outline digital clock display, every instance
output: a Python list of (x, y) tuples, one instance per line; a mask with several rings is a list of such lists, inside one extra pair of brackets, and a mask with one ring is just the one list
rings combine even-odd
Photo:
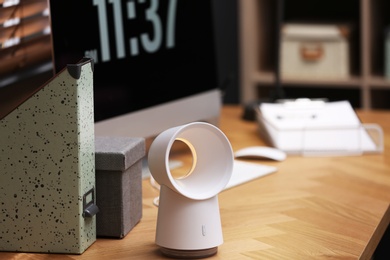
[(95, 63), (94, 74), (95, 116), (96, 121), (166, 102), (188, 95), (212, 89), (217, 86), (216, 57), (213, 24), (213, 13), (211, 1), (186, 0), (50, 0), (50, 7), (55, 71), (58, 72), (70, 63), (75, 63), (85, 56), (93, 58)]
[[(159, 13), (159, 0), (151, 0), (149, 5), (145, 8), (140, 8), (135, 1), (126, 2), (125, 13), (125, 19), (123, 17), (122, 2), (119, 0), (109, 0), (108, 2), (112, 5), (114, 37), (116, 46), (116, 58), (121, 59), (126, 57), (126, 43), (128, 43), (129, 52), (130, 56), (135, 56), (140, 55), (139, 47), (149, 53), (155, 53), (161, 48), (175, 48), (175, 24), (177, 0), (168, 0), (167, 11), (164, 28), (162, 18)], [(102, 62), (107, 62), (111, 61), (109, 34), (107, 7), (106, 0), (93, 0), (93, 5), (97, 7), (101, 52), (100, 54)], [(128, 35), (128, 41), (126, 41), (124, 28), (128, 25), (123, 22), (127, 19), (131, 21), (137, 19), (137, 17), (142, 17), (141, 19), (150, 25), (148, 32), (142, 32), (138, 35)], [(163, 27), (165, 30), (165, 46), (163, 43), (163, 36), (164, 32)], [(147, 0), (138, 0), (137, 3), (142, 4)], [(92, 53), (97, 59), (96, 50), (93, 50)], [(86, 52), (87, 55), (91, 53)]]

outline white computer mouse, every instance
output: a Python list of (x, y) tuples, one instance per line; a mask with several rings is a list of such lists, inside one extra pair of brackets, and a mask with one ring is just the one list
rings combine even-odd
[(237, 150), (234, 154), (236, 158), (241, 157), (265, 159), (269, 159), (278, 161), (282, 161), (286, 159), (286, 152), (283, 151), (279, 149), (273, 147), (261, 146), (250, 146), (252, 147), (248, 147)]

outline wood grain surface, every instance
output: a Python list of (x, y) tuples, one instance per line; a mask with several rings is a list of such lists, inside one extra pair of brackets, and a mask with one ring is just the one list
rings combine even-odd
[[(276, 166), (278, 171), (272, 174), (224, 191), (219, 194), (219, 199), (224, 241), (215, 255), (207, 259), (370, 259), (390, 220), (390, 111), (358, 111), (359, 116), (364, 123), (379, 123), (385, 132), (385, 151), (381, 154), (367, 154), (360, 156), (336, 157), (305, 157), (298, 155), (289, 155), (285, 161), (278, 162), (264, 160), (250, 161), (254, 163)], [(157, 212), (157, 207), (153, 205), (154, 198), (158, 196), (158, 190), (153, 187), (148, 180), (143, 180), (143, 218), (124, 239), (99, 239), (82, 255), (36, 254), (0, 252), (0, 259), (113, 259), (164, 259), (154, 241)], [(234, 150), (253, 145), (264, 145), (263, 140), (258, 136), (256, 123), (241, 120), (242, 108), (237, 106), (224, 106), (219, 126), (230, 141)]]

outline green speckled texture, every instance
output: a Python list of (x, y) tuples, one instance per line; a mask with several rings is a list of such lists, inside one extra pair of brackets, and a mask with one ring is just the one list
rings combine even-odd
[(61, 72), (30, 98), (0, 121), (0, 166), (0, 251), (39, 252), (81, 254), (96, 240), (96, 217), (88, 218), (83, 218), (83, 195), (95, 186), (94, 118), (93, 113), (93, 70), (90, 62), (81, 65), (81, 75), (80, 79), (74, 79), (66, 69)]

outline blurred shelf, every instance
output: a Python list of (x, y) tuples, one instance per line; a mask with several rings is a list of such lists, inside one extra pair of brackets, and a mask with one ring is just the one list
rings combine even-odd
[(297, 89), (296, 93), (308, 94), (304, 97), (314, 97), (325, 93), (330, 100), (341, 99), (353, 99), (355, 106), (363, 109), (378, 108), (390, 109), (390, 102), (384, 102), (382, 95), (390, 95), (390, 80), (384, 76), (384, 60), (385, 30), (390, 24), (390, 1), (384, 0), (323, 0), (319, 1), (303, 0), (284, 0), (283, 21), (287, 22), (302, 21), (308, 23), (322, 22), (331, 23), (346, 23), (351, 25), (354, 31), (350, 41), (350, 69), (351, 77), (342, 80), (279, 78), (277, 70), (278, 62), (275, 54), (278, 48), (277, 35), (278, 30), (277, 15), (278, 1), (272, 0), (240, 0), (240, 11), (239, 15), (240, 27), (240, 37), (241, 103), (248, 103), (260, 99), (265, 98), (270, 89), (279, 83), (282, 87), (292, 93)]

